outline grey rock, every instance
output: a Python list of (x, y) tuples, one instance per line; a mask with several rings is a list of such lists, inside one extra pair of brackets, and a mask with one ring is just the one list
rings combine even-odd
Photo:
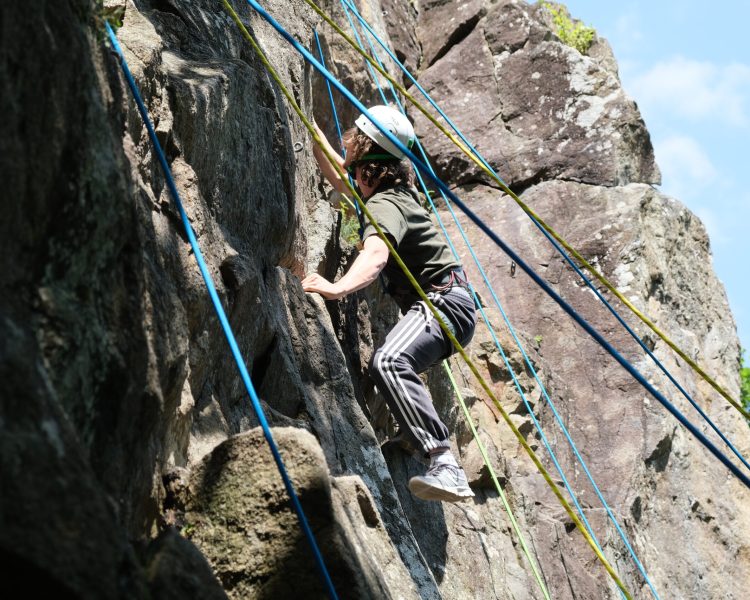
[[(422, 59), (422, 52), (418, 38), (417, 27), (417, 17), (418, 13), (414, 2), (404, 2), (400, 0), (381, 0), (382, 12), (386, 30), (390, 39), (392, 50), (401, 63), (405, 66), (410, 73), (416, 73)], [(406, 75), (401, 75), (401, 70), (395, 70), (392, 74), (401, 78), (402, 84), (407, 81)]]
[[(296, 283), (290, 283), (286, 298), (286, 330), (290, 345), (289, 356), (293, 357), (296, 373), (304, 393), (307, 422), (319, 441), (334, 475), (358, 475), (371, 493), (387, 532), (421, 595), (426, 598), (439, 597), (435, 582), (411, 530), (411, 526), (393, 486), (392, 477), (380, 451), (378, 441), (364, 414), (356, 397), (347, 365), (366, 364), (366, 358), (357, 357), (357, 349), (353, 349), (347, 360), (338, 342), (333, 324), (322, 300), (318, 297), (304, 295)], [(289, 375), (278, 373), (282, 385), (288, 385)]]
[[(295, 545), (289, 562), (280, 542), (297, 525), (255, 427), (259, 424), (215, 316), (142, 124), (86, 2), (40, 10), (41, 24), (12, 2), (0, 6), (8, 34), (0, 42), (0, 151), (0, 173), (6, 192), (0, 229), (0, 369), (4, 383), (0, 404), (0, 561), (15, 575), (5, 585), (29, 595), (35, 585), (53, 587), (59, 597), (148, 598), (167, 585), (203, 597), (222, 596), (195, 546), (174, 531), (195, 535), (215, 572), (263, 594), (276, 587), (294, 595), (273, 565), (309, 565), (305, 545)], [(424, 467), (394, 447), (379, 448), (389, 429), (366, 375), (367, 358), (397, 317), (394, 306), (376, 286), (338, 303), (303, 294), (298, 277), (314, 269), (336, 278), (353, 260), (353, 248), (338, 239), (340, 227), (312, 161), (310, 138), (220, 5), (212, 0), (128, 3), (119, 38), (140, 87), (267, 418), (281, 434), (306, 502), (344, 587), (363, 597), (461, 597), (542, 598), (455, 397), (439, 367), (425, 374), (440, 413), (454, 432), (451, 443), (475, 487), (476, 499), (460, 505), (425, 504), (408, 494), (407, 481)], [(699, 221), (679, 204), (643, 184), (659, 178), (646, 130), (620, 86), (610, 48), (600, 37), (584, 57), (557, 41), (541, 8), (520, 2), (467, 3), (467, 16), (436, 32), (451, 4), (382, 5), (372, 0), (359, 9), (411, 64), (419, 64), (421, 36), (431, 36), (424, 82), (527, 201), (737, 397), (738, 342), (726, 298), (711, 269), (709, 242)], [(496, 248), (468, 229), (534, 366), (663, 597), (742, 597), (749, 573), (745, 492), (706, 451), (561, 314)], [(453, 361), (455, 376), (506, 495), (555, 598), (615, 598), (619, 595), (503, 421), (465, 368)], [(441, 171), (473, 207), (651, 379), (666, 390), (660, 377), (507, 198), (481, 183), (475, 168), (426, 130), (418, 117), (417, 128)], [(305, 112), (333, 132), (324, 83), (242, 2), (237, 9)], [(636, 598), (649, 594), (556, 429), (548, 436), (604, 547)], [(481, 329), (468, 349), (521, 434), (543, 457), (543, 444), (488, 333)], [(650, 333), (631, 320), (638, 332), (745, 454), (750, 452), (747, 426)], [(508, 360), (545, 431), (555, 419), (484, 290), (480, 293)], [(320, 27), (330, 67), (367, 103), (380, 102), (360, 58)], [(300, 42), (311, 48), (316, 19), (303, 2), (265, 3)], [(250, 470), (264, 472), (269, 483), (236, 495), (251, 483)], [(233, 501), (224, 508), (200, 492), (214, 489)], [(262, 565), (266, 587), (240, 562)], [(310, 568), (298, 580), (312, 591), (318, 584)], [(345, 126), (356, 116), (351, 108), (340, 111)], [(251, 535), (237, 535), (230, 513)]]
[[(704, 477), (710, 472), (721, 479), (720, 502), (733, 504), (742, 486), (697, 440), (679, 426), (669, 413), (575, 325), (520, 269), (511, 277), (508, 259), (497, 255), (497, 249), (486, 237), (472, 231), (469, 236), (479, 255), (496, 257), (484, 267), (515, 327), (538, 340), (537, 356), (549, 394), (570, 430), (605, 498), (619, 519), (658, 590), (690, 597), (694, 594), (740, 595), (738, 586), (707, 574), (700, 556), (735, 547), (737, 540), (722, 527), (714, 527), (699, 495), (683, 487), (687, 479), (695, 491), (713, 487)], [(521, 198), (560, 232), (640, 309), (649, 315), (676, 343), (704, 361), (713, 373), (730, 373), (738, 344), (724, 290), (712, 272), (708, 241), (703, 224), (677, 201), (641, 184), (610, 188), (566, 182), (547, 182), (528, 189)], [(496, 190), (480, 185), (458, 190), (477, 213), (659, 389), (687, 415), (695, 414), (686, 400), (671, 390), (664, 378), (549, 245), (524, 213), (509, 199)], [(570, 525), (547, 491), (539, 488), (538, 476), (520, 467), (524, 457), (502, 449), (515, 493), (537, 499), (545, 507), (526, 517), (539, 523), (554, 521), (556, 526), (532, 526), (535, 548), (546, 573), (568, 573), (571, 597), (587, 594), (584, 590), (608, 585), (604, 580), (569, 575), (583, 571), (571, 566), (589, 554), (567, 530)], [(748, 431), (739, 414), (727, 404), (710, 399), (716, 395), (641, 324), (626, 315), (627, 323), (655, 348), (654, 353), (744, 454), (748, 445)], [(580, 468), (574, 470), (568, 450), (555, 448), (572, 485), (579, 493), (588, 518), (599, 522), (600, 543), (621, 545), (617, 535), (604, 521), (598, 501)], [(701, 535), (701, 550), (685, 548), (678, 563), (663, 563), (658, 539), (684, 539)], [(615, 566), (630, 588), (648, 594), (631, 563), (622, 558)], [(543, 424), (553, 424), (550, 408), (540, 398), (538, 417)], [(741, 530), (750, 525), (750, 515), (732, 510), (732, 519)], [(746, 576), (742, 561), (732, 567), (738, 582)], [(723, 384), (736, 391), (736, 380), (725, 378)], [(473, 281), (480, 282), (480, 275), (470, 268)]]
[(166, 600), (182, 598), (204, 598), (208, 600), (226, 600), (227, 595), (212, 571), (204, 555), (190, 542), (173, 529), (167, 529), (152, 541), (144, 552), (144, 559), (149, 587), (152, 597)]
[[(387, 80), (341, 37), (327, 26), (319, 32), (327, 68), (365, 106), (394, 102)], [(360, 43), (367, 55), (377, 54), (373, 58), (377, 64), (379, 59), (386, 71), (397, 79), (401, 77), (400, 72), (387, 54), (368, 33), (353, 13), (345, 13), (341, 2), (331, 0), (326, 8), (329, 15), (355, 43)], [(406, 20), (413, 18), (409, 9), (400, 2), (398, 8), (385, 9), (378, 0), (366, 0), (359, 4), (358, 11), (378, 36), (391, 48), (389, 32), (393, 31), (407, 48), (413, 42), (414, 34), (412, 30), (408, 38), (404, 38), (406, 30), (403, 23), (394, 24), (394, 19), (404, 11)], [(337, 134), (324, 76), (316, 74), (312, 77), (315, 101), (314, 108), (316, 120), (326, 133), (329, 140), (337, 147)], [(359, 112), (337, 91), (333, 91), (341, 132), (353, 126)], [(375, 83), (374, 78), (380, 83), (381, 91)]]
[[(660, 179), (648, 133), (635, 105), (623, 91), (603, 40), (596, 45), (598, 59), (586, 56), (556, 40), (541, 15), (543, 9), (520, 2), (499, 2), (487, 8), (487, 13), (467, 35), (420, 75), (419, 81), (511, 188), (518, 189), (541, 180), (558, 178), (602, 185), (622, 185), (632, 182), (658, 183)], [(417, 132), (442, 176), (452, 182), (468, 182), (482, 176), (481, 170), (429, 123), (422, 114), (412, 110)]]
[[(186, 528), (190, 537), (208, 559), (230, 598), (263, 597), (293, 597), (295, 592), (323, 596), (323, 589), (312, 555), (261, 430), (257, 429), (224, 441), (196, 467), (191, 476), (190, 485), (192, 492), (185, 516)], [(297, 493), (337, 585), (350, 584), (351, 577), (340, 573), (342, 557), (331, 554), (332, 518), (329, 480), (324, 458), (313, 437), (297, 429), (275, 429), (274, 436)]]
[[(196, 467), (191, 477), (191, 496), (185, 518), (190, 537), (206, 555), (231, 598), (323, 596), (324, 589), (310, 549), (261, 430), (255, 429), (222, 443)], [(320, 446), (312, 435), (297, 428), (274, 428), (273, 435), (334, 584), (343, 597), (370, 598), (419, 598), (409, 575), (391, 543), (372, 496), (359, 478), (350, 476), (329, 480), (327, 465)]]
[(104, 491), (73, 425), (65, 413), (45, 370), (32, 332), (20, 326), (28, 317), (5, 306), (0, 319), (0, 371), (5, 385), (0, 401), (0, 484), (0, 559), (2, 563), (5, 593), (13, 597), (53, 594), (62, 598), (148, 598), (144, 574), (122, 526), (118, 524), (118, 508)]
[(444, 0), (429, 0), (421, 2), (417, 27), (417, 33), (422, 46), (422, 69), (427, 68), (446, 53), (451, 47), (456, 45), (472, 31), (486, 11), (485, 0), (464, 0), (457, 2), (452, 2)]

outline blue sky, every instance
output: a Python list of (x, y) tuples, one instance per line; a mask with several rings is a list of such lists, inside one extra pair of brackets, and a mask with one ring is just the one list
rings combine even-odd
[(731, 307), (738, 326), (741, 344), (750, 353), (750, 269), (747, 264), (750, 253), (750, 190), (745, 181), (750, 155), (750, 0), (730, 0), (712, 7), (703, 0), (626, 0), (611, 2), (600, 0), (571, 0), (564, 2), (572, 16), (595, 28), (611, 45), (620, 68), (620, 76), (626, 91), (637, 103), (652, 137), (657, 161), (662, 173), (661, 191), (678, 199), (700, 217), (709, 232), (715, 270), (726, 287)]

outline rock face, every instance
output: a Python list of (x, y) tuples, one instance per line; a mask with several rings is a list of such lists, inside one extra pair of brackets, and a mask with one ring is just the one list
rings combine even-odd
[[(740, 531), (750, 527), (750, 518), (736, 503), (746, 492), (736, 479), (727, 475), (711, 455), (591, 339), (582, 336), (580, 328), (518, 268), (513, 277), (509, 259), (498, 256), (486, 272), (514, 326), (526, 334), (552, 400), (610, 506), (616, 514), (659, 593), (677, 597), (738, 596), (742, 593), (723, 577), (710, 571), (703, 550), (725, 547), (732, 554), (743, 554), (743, 544), (727, 526), (710, 527), (720, 510), (730, 511)], [(681, 347), (702, 358), (729, 391), (738, 394), (733, 372), (719, 366), (733, 364), (736, 339), (725, 296), (714, 292), (718, 283), (712, 275), (706, 233), (699, 221), (677, 201), (639, 183), (612, 188), (552, 180), (528, 189), (521, 198), (543, 216), (554, 216), (548, 222), (606, 276)], [(662, 392), (694, 423), (700, 417), (611, 316), (511, 199), (486, 186), (473, 185), (459, 191), (477, 213)], [(744, 456), (749, 451), (747, 428), (731, 406), (718, 400), (654, 334), (633, 317), (625, 319)], [(639, 597), (651, 595), (629, 562), (622, 541), (610, 525), (584, 472), (562, 445), (554, 450), (604, 548), (619, 548), (616, 563), (619, 574), (628, 573), (628, 585)], [(538, 474), (527, 471), (525, 456), (506, 463), (506, 473), (515, 492), (554, 507), (554, 499), (538, 487)], [(567, 559), (552, 566), (552, 574), (571, 558), (588, 552), (569, 536), (543, 528), (537, 531), (536, 543), (548, 544)], [(702, 551), (687, 546), (676, 563), (663, 561), (663, 541), (692, 538), (700, 534)], [(538, 417), (549, 439), (563, 435), (546, 400), (539, 398)], [(572, 597), (583, 596), (591, 582), (578, 573), (567, 579)], [(469, 237), (480, 257), (496, 252), (488, 239), (471, 231)], [(740, 560), (729, 567), (740, 580), (748, 575)], [(721, 492), (709, 478), (719, 477)], [(700, 517), (703, 507), (709, 507), (710, 515)], [(685, 588), (676, 582), (682, 578), (690, 582)], [(472, 268), (473, 281), (482, 280)], [(556, 519), (567, 520), (555, 509)]]
[[(189, 500), (184, 516), (191, 538), (206, 555), (231, 598), (266, 597), (294, 597), (302, 590), (315, 597), (325, 596), (311, 550), (302, 532), (261, 430), (255, 429), (221, 444), (199, 464), (191, 476)], [(328, 465), (318, 442), (310, 433), (298, 428), (276, 428), (274, 434), (287, 467), (293, 475), (292, 482), (299, 496), (336, 588), (355, 598), (417, 597), (415, 586), (391, 543), (372, 496), (359, 477), (340, 477), (330, 480)]]
[[(549, 26), (549, 12), (539, 3), (532, 5), (514, 0), (445, 3), (441, 0), (426, 3), (417, 27), (423, 34), (426, 67), (419, 76), (419, 83), (438, 103), (512, 189), (520, 189), (541, 180), (562, 179), (609, 186), (634, 182), (659, 183), (660, 177), (647, 131), (635, 105), (622, 90), (607, 41), (598, 38), (589, 57), (560, 42)], [(442, 178), (459, 183), (478, 179), (481, 171), (417, 111), (413, 110), (416, 128)], [(433, 40), (446, 41), (439, 49)]]
[[(98, 2), (41, 3), (33, 16), (15, 2), (0, 6), (5, 35), (0, 40), (0, 171), (6, 191), (0, 237), (3, 277), (0, 287), (0, 547), (7, 587), (20, 595), (52, 590), (61, 598), (320, 597), (322, 587), (243, 388), (138, 113), (103, 38)], [(394, 305), (375, 287), (338, 303), (303, 294), (298, 277), (314, 269), (334, 278), (353, 257), (313, 162), (309, 136), (219, 3), (207, 0), (106, 1), (126, 8), (119, 39), (155, 124), (188, 214), (293, 481), (342, 598), (542, 598), (447, 379), (438, 368), (426, 375), (437, 405), (454, 433), (452, 441), (477, 494), (473, 504), (427, 504), (410, 496), (405, 483), (424, 468), (399, 450), (380, 446), (388, 426), (365, 374), (367, 358), (395, 318)], [(613, 56), (601, 38), (585, 57), (558, 41), (543, 8), (523, 2), (368, 2), (358, 7), (502, 176), (549, 222), (737, 397), (738, 343), (723, 289), (711, 271), (709, 243), (702, 225), (683, 206), (648, 186), (659, 178), (645, 125), (619, 84)], [(462, 221), (538, 375), (662, 597), (742, 597), (750, 572), (748, 492), (545, 296), (488, 241)], [(553, 598), (619, 598), (612, 583), (466, 368), (452, 360), (459, 388)], [(488, 223), (684, 411), (688, 407), (548, 245), (518, 208), (483, 180), (475, 166), (415, 116), (417, 130), (440, 172)], [(523, 390), (609, 559), (637, 598), (650, 595), (556, 425), (551, 409), (486, 291), (479, 289), (506, 358), (483, 327), (469, 348), (511, 418), (553, 471), (518, 389)], [(263, 4), (304, 46), (313, 47), (316, 27), (331, 70), (368, 104), (380, 100), (358, 56), (320, 23), (306, 3), (273, 0)], [(235, 7), (301, 106), (334, 138), (325, 85), (245, 2)], [(750, 454), (750, 437), (743, 421), (648, 331), (627, 316), (628, 322), (745, 455)], [(346, 21), (341, 3), (326, 3), (340, 24)], [(336, 97), (345, 126), (356, 114)]]

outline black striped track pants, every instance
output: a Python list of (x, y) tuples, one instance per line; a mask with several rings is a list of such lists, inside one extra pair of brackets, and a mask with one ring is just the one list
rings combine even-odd
[[(374, 353), (369, 365), (369, 371), (378, 389), (383, 395), (401, 430), (417, 448), (422, 448), (425, 454), (432, 450), (449, 447), (449, 431), (437, 414), (431, 399), (418, 374), (452, 354), (455, 350), (432, 313), (421, 300), (414, 303), (409, 310), (389, 333), (383, 346)], [(473, 300), (468, 291), (461, 287), (455, 286), (445, 292), (428, 292), (428, 297), (445, 317), (454, 330), (457, 340), (463, 345), (467, 344), (472, 338), (476, 324), (476, 313)]]

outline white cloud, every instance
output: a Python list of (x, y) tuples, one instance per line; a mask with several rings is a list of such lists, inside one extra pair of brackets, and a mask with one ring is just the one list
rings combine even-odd
[(713, 248), (732, 244), (737, 223), (732, 216), (742, 212), (732, 208), (743, 203), (742, 197), (731, 195), (735, 188), (734, 181), (728, 179), (717, 169), (706, 151), (694, 138), (684, 135), (673, 135), (662, 140), (655, 140), (655, 154), (663, 176), (662, 192), (677, 198), (689, 207), (702, 221), (710, 238)]
[(641, 31), (640, 15), (636, 12), (632, 11), (620, 15), (616, 20), (615, 25), (615, 31), (617, 38), (618, 47), (622, 47), (628, 49), (641, 41), (644, 37)]
[(742, 127), (750, 125), (750, 66), (738, 63), (720, 65), (707, 61), (690, 60), (679, 55), (657, 63), (646, 72), (634, 77), (629, 84), (631, 94), (647, 113), (666, 110), (671, 112), (673, 116), (701, 120), (705, 119)]
[(701, 221), (705, 227), (713, 247), (720, 245), (727, 245), (732, 241), (729, 233), (724, 226), (725, 224), (716, 211), (707, 207), (700, 207), (695, 210), (695, 213)]
[(717, 176), (717, 170), (708, 155), (696, 140), (686, 135), (674, 135), (664, 139), (654, 141), (656, 160), (662, 172), (665, 191), (679, 197), (686, 192), (702, 190), (710, 186)]

